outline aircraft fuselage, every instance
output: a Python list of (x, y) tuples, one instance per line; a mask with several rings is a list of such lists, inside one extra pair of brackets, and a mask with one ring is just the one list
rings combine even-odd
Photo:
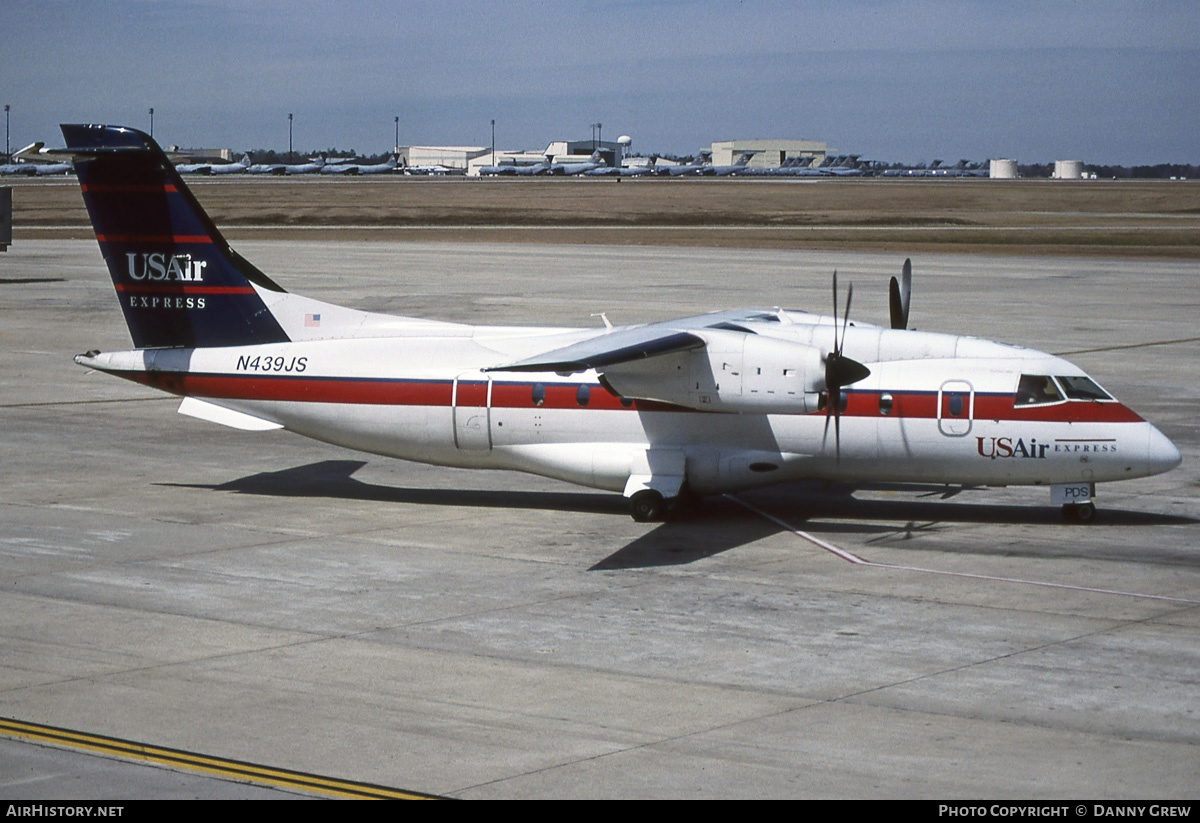
[[(155, 349), (99, 354), (79, 362), (172, 393), (197, 398), (319, 440), (386, 456), (449, 466), (519, 470), (620, 492), (649, 450), (677, 457), (690, 490), (706, 494), (800, 479), (1003, 485), (1043, 485), (1130, 479), (1158, 473), (1178, 463), (1178, 452), (1156, 428), (1114, 399), (1060, 399), (1021, 405), (1016, 398), (1022, 376), (1083, 376), (1078, 368), (1052, 355), (968, 337), (864, 327), (849, 328), (844, 347), (871, 368), (871, 376), (846, 390), (838, 443), (816, 392), (786, 399), (786, 385), (762, 380), (754, 363), (743, 362), (716, 387), (727, 404), (760, 392), (781, 395), (768, 408), (795, 406), (795, 413), (707, 411), (667, 402), (623, 399), (604, 386), (593, 370), (576, 375), (485, 373), (480, 370), (546, 347), (551, 340), (570, 341), (598, 336), (595, 330), (561, 331), (473, 328), (468, 336), (456, 326), (455, 334), (313, 341), (195, 349)], [(812, 341), (832, 331), (831, 318), (800, 314), (787, 327), (799, 361)], [(889, 360), (860, 356), (869, 349)], [(741, 381), (734, 394), (729, 381)]]

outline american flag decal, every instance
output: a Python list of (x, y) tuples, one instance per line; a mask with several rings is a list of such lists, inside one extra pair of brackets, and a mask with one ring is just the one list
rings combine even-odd
[(304, 323), (305, 327), (320, 327), (321, 314), (306, 314)]

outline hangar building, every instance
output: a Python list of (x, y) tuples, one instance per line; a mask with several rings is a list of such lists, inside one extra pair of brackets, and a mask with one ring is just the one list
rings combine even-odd
[(490, 149), (486, 147), (464, 146), (396, 146), (395, 151), (399, 165), (416, 167), (439, 166), (465, 172), (468, 168), (470, 161), (485, 154), (490, 154)]
[(612, 168), (621, 164), (623, 146), (616, 142), (586, 139), (578, 141), (557, 141), (550, 143), (544, 153), (554, 162), (573, 163), (585, 162), (590, 158), (594, 151), (598, 150), (606, 164)]
[(760, 139), (758, 140), (738, 140), (714, 142), (711, 147), (712, 163), (717, 166), (732, 165), (742, 155), (748, 153), (753, 154), (747, 165), (753, 168), (772, 168), (781, 166), (786, 161), (798, 158), (818, 164), (823, 161), (830, 150), (824, 141), (803, 140)]
[(563, 163), (582, 163), (587, 162), (595, 150), (599, 150), (604, 162), (609, 166), (620, 166), (622, 158), (623, 146), (617, 142), (586, 139), (578, 141), (553, 141), (541, 152), (532, 151), (496, 150), (494, 158), (490, 149), (483, 149), (480, 154), (471, 159), (467, 167), (467, 176), (477, 176), (481, 167), (493, 165), (502, 166), (525, 166), (536, 165), (544, 162)]

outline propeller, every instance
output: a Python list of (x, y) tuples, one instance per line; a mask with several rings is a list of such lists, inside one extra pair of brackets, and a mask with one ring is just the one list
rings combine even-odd
[(907, 329), (911, 297), (911, 282), (912, 276), (911, 259), (906, 259), (904, 263), (901, 277), (899, 281), (893, 276), (890, 282), (889, 296), (890, 300), (890, 320), (892, 329)]
[(827, 440), (830, 418), (834, 422), (837, 459), (840, 464), (840, 418), (842, 411), (843, 387), (859, 382), (870, 375), (870, 370), (862, 364), (844, 355), (842, 350), (845, 340), (849, 314), (852, 301), (853, 284), (848, 288), (847, 302), (843, 318), (841, 334), (839, 339), (837, 319), (838, 311), (838, 298), (837, 275), (836, 269), (833, 274), (834, 334), (834, 349), (825, 355), (826, 416), (823, 443)]

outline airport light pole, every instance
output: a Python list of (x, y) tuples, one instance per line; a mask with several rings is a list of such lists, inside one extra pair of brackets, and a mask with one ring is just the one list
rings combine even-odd
[[(490, 119), (491, 131), (491, 165), (495, 167), (495, 119)], [(7, 112), (7, 105), (6, 110)]]
[(394, 119), (395, 127), (395, 139), (393, 153), (398, 152), (399, 148), (398, 130), (399, 117), (395, 115)]
[(11, 156), (9, 140), (9, 119), (10, 105), (6, 104), (4, 108), (6, 124), (6, 143), (5, 154), (7, 163), (11, 163)]
[(292, 140), (293, 130), (293, 113), (288, 113), (289, 143), (289, 162), (294, 158), (290, 157), (293, 153), (293, 144)]
[(149, 120), (150, 128), (149, 132), (151, 137), (153, 138), (154, 130), (154, 108), (150, 106), (149, 111)]

